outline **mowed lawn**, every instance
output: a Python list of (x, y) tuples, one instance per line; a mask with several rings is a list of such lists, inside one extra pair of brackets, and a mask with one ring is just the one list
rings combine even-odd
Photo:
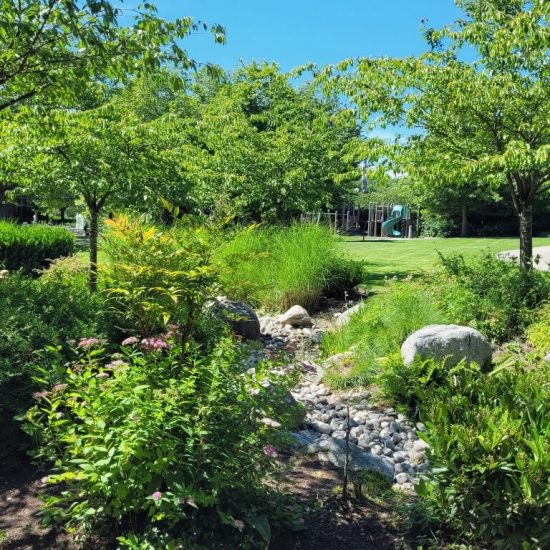
[[(344, 251), (354, 259), (367, 261), (368, 283), (374, 286), (383, 285), (384, 278), (396, 276), (400, 278), (405, 277), (409, 274), (417, 274), (432, 270), (438, 265), (439, 259), (438, 252), (445, 256), (453, 254), (462, 254), (466, 260), (477, 257), (486, 252), (493, 254), (508, 250), (514, 250), (519, 248), (519, 238), (458, 238), (436, 239), (367, 239), (363, 242), (361, 237), (344, 237), (341, 245)], [(550, 237), (534, 238), (534, 246), (550, 246)]]

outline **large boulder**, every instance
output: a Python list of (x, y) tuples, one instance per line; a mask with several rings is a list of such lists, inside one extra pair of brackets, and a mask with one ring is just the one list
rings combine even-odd
[(260, 338), (260, 322), (254, 310), (249, 306), (243, 302), (229, 300), (224, 297), (219, 297), (212, 306), (213, 313), (227, 323), (235, 334), (249, 340), (255, 340)]
[(279, 316), (277, 320), (280, 324), (284, 325), (288, 324), (294, 327), (312, 326), (312, 321), (306, 309), (299, 305), (293, 306), (283, 314)]
[(406, 339), (401, 348), (401, 354), (405, 364), (409, 365), (418, 357), (425, 359), (432, 358), (438, 360), (445, 360), (446, 367), (453, 367), (464, 359), (468, 365), (472, 362), (482, 367), (487, 366), (491, 359), (491, 346), (487, 339), (478, 331), (472, 328), (458, 325), (429, 325), (413, 333)]

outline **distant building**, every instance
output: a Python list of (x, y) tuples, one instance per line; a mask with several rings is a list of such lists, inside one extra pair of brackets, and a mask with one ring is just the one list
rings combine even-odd
[(18, 196), (13, 199), (8, 199), (6, 195), (7, 193), (12, 187), (5, 185), (0, 185), (0, 219), (14, 219), (21, 222), (32, 223), (34, 209), (31, 202), (27, 196)]

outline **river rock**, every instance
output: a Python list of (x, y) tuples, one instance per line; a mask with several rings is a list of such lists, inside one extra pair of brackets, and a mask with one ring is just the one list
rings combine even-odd
[(350, 320), (352, 316), (360, 310), (363, 305), (363, 302), (361, 302), (346, 310), (337, 317), (336, 322), (336, 326), (343, 326), (347, 324)]
[(299, 305), (294, 305), (277, 319), (280, 324), (285, 325), (289, 325), (294, 327), (312, 326), (312, 321), (306, 309)]
[(413, 333), (406, 339), (401, 348), (401, 353), (404, 363), (409, 366), (417, 357), (425, 359), (432, 358), (441, 361), (445, 360), (446, 367), (453, 367), (464, 359), (467, 364), (473, 362), (483, 367), (487, 366), (491, 359), (491, 347), (487, 339), (478, 331), (472, 328), (456, 325), (429, 325)]

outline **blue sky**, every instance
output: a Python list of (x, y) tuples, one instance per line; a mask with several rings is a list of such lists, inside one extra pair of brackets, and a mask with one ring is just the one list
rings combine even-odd
[(438, 27), (451, 22), (461, 14), (452, 0), (244, 0), (155, 0), (160, 15), (168, 19), (189, 15), (209, 23), (219, 23), (227, 29), (227, 45), (215, 45), (209, 34), (199, 34), (186, 39), (185, 44), (191, 57), (198, 61), (216, 63), (227, 69), (235, 68), (241, 60), (245, 62), (266, 60), (279, 62), (284, 71), (310, 61), (323, 66), (349, 57), (366, 56), (404, 56), (421, 52), (426, 48), (419, 31), (421, 19), (426, 18), (432, 26)]

